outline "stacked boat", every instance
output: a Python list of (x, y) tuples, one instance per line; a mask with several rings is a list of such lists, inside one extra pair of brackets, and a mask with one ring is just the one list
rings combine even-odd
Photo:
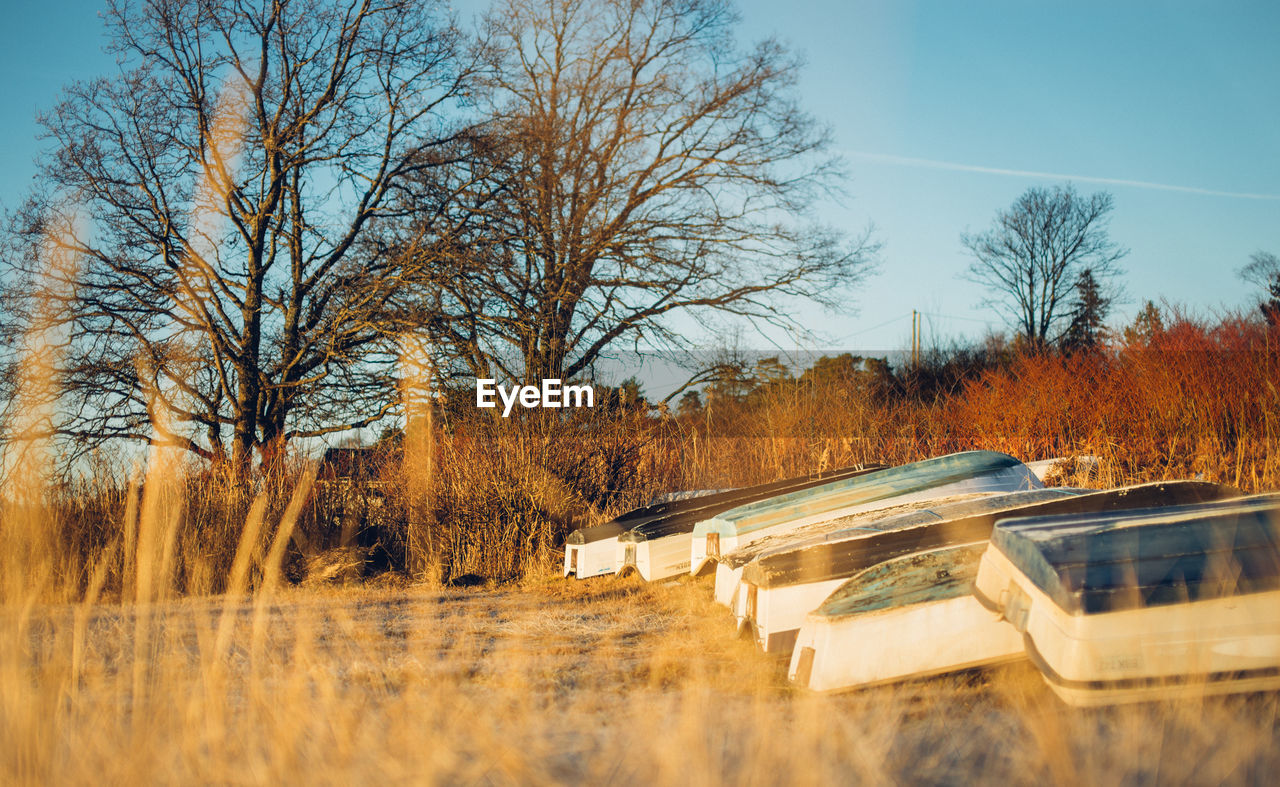
[(774, 496), (797, 492), (882, 469), (881, 465), (869, 464), (852, 466), (754, 486), (657, 503), (630, 511), (606, 523), (573, 531), (566, 539), (563, 575), (584, 579), (618, 572), (626, 568), (634, 569), (646, 580), (666, 579), (689, 571), (689, 544), (695, 523), (736, 507)]
[(979, 564), (993, 532), (1006, 524), (1041, 517), (1092, 516), (1102, 518), (1124, 516), (1131, 511), (1215, 501), (1239, 495), (1233, 488), (1200, 481), (1171, 481), (1093, 492), (1074, 490), (1055, 499), (997, 501), (984, 512), (956, 512), (942, 520), (914, 528), (914, 541), (893, 552), (869, 543), (862, 569), (830, 594), (803, 619), (788, 673), (797, 684), (820, 691), (860, 687), (989, 665), (1025, 657), (1022, 635), (982, 605), (972, 592)]
[(877, 529), (885, 518), (854, 521), (848, 518), (871, 512), (891, 510), (948, 497), (1018, 491), (1042, 488), (1041, 482), (1025, 465), (1008, 455), (986, 451), (970, 451), (907, 464), (746, 505), (699, 523), (694, 529), (691, 556), (692, 574), (716, 568), (715, 597), (718, 602), (731, 606), (736, 605), (743, 564), (728, 556), (767, 538), (815, 536), (856, 527), (869, 530)]
[(841, 530), (786, 539), (762, 549), (743, 548), (726, 557), (722, 564), (741, 568), (738, 614), (742, 627), (748, 628), (765, 651), (788, 655), (806, 615), (859, 572), (896, 557), (948, 545), (963, 544), (988, 538), (995, 517), (1037, 510), (1052, 503), (1073, 499), (1080, 489), (1039, 489), (1025, 491), (947, 497), (852, 517)]
[[(565, 573), (582, 578), (616, 571), (635, 572), (648, 581), (715, 571), (715, 600), (732, 608), (737, 625), (766, 652), (788, 659), (790, 680), (813, 691), (839, 691), (1029, 658), (1058, 696), (1075, 705), (1094, 705), (1171, 696), (1280, 688), (1280, 493), (1245, 497), (1235, 488), (1202, 481), (1166, 481), (1105, 490), (1044, 487), (1036, 472), (1010, 455), (973, 450), (889, 468), (861, 466), (638, 509), (597, 528), (575, 531), (566, 546)], [(1035, 469), (1042, 473), (1058, 460), (1047, 460)]]
[(1172, 697), (1280, 688), (1280, 494), (1245, 497), (1228, 487), (1200, 482), (1169, 482), (1077, 495), (1036, 505), (995, 520), (989, 539), (939, 546), (895, 557), (858, 572), (804, 619), (788, 672), (795, 683), (819, 691), (846, 689), (1029, 658), (1055, 693), (1070, 704), (1084, 706)]
[(1280, 688), (1280, 493), (1191, 505), (1140, 509), (1118, 515), (1076, 514), (1015, 519), (999, 523), (979, 564), (973, 595), (1021, 636), (1026, 652), (1055, 693), (1071, 704), (1085, 706), (1191, 694), (1198, 695)]
[[(774, 507), (774, 524), (804, 525), (794, 517), (811, 514), (821, 500), (839, 502), (835, 495), (844, 492), (863, 496), (858, 511), (889, 507), (902, 500), (924, 500), (951, 493), (959, 488), (1017, 489), (1042, 487), (1041, 476), (1078, 464), (1076, 459), (1052, 458), (1025, 465), (1003, 454), (976, 451), (905, 465), (886, 475), (876, 475), (869, 484), (851, 486), (842, 482), (888, 469), (879, 464), (864, 464), (723, 492), (689, 495), (680, 499), (660, 501), (628, 512), (604, 524), (572, 531), (566, 540), (562, 575), (583, 579), (632, 570), (650, 582), (701, 570), (717, 562), (719, 555), (719, 533), (710, 536), (712, 555), (708, 557), (704, 533), (700, 550), (691, 540), (697, 525), (723, 514), (730, 521)], [(818, 520), (833, 521), (843, 514), (819, 511)], [(951, 487), (932, 492), (926, 490), (951, 483)]]

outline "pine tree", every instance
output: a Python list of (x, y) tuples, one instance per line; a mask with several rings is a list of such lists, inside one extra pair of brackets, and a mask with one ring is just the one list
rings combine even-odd
[(1163, 332), (1164, 328), (1163, 319), (1160, 310), (1153, 301), (1148, 300), (1141, 311), (1136, 316), (1132, 324), (1124, 329), (1124, 343), (1129, 346), (1146, 346), (1150, 344), (1154, 337)]
[(1061, 341), (1061, 346), (1064, 351), (1069, 353), (1094, 351), (1099, 348), (1105, 335), (1105, 318), (1111, 304), (1110, 299), (1103, 295), (1099, 284), (1090, 268), (1084, 268), (1074, 284), (1074, 299), (1072, 303), (1071, 321)]

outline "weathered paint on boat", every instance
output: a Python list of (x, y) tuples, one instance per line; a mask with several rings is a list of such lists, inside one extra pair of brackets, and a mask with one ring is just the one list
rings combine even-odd
[(647, 581), (656, 581), (688, 573), (691, 535), (697, 522), (741, 505), (839, 480), (853, 478), (883, 469), (884, 465), (868, 464), (850, 466), (807, 476), (801, 476), (749, 487), (701, 499), (697, 508), (687, 508), (641, 522), (619, 534), (614, 548), (616, 570), (620, 572), (634, 570)]
[[(947, 519), (910, 528), (876, 533), (862, 539), (811, 544), (807, 549), (781, 548), (763, 553), (746, 566), (743, 595), (754, 598), (754, 618), (748, 621), (762, 645), (786, 647), (796, 636), (801, 644), (806, 641), (804, 607), (818, 608), (824, 600), (811, 601), (818, 592), (832, 591), (831, 575), (868, 569), (871, 565), (909, 553), (964, 543), (985, 543), (996, 523), (1019, 515), (1115, 512), (1161, 505), (1177, 505), (1239, 497), (1239, 491), (1229, 486), (1199, 481), (1171, 481), (1100, 491), (1071, 490), (1077, 494), (1035, 499), (1045, 492), (1016, 493), (953, 507)], [(992, 615), (978, 615), (974, 600), (950, 603), (945, 624), (955, 635), (972, 640), (975, 651), (940, 643), (909, 663), (926, 665), (931, 673), (977, 666), (973, 654), (985, 646), (992, 659), (1002, 659), (1002, 635), (991, 632)], [(991, 510), (956, 516), (957, 511), (986, 505)], [(865, 665), (872, 656), (857, 655), (857, 663)], [(788, 631), (794, 620), (802, 621), (795, 633)], [(1019, 638), (1018, 653), (1024, 652)], [(935, 613), (919, 611), (925, 617)]]
[[(722, 556), (764, 537), (816, 523), (920, 500), (983, 492), (1006, 492), (1041, 488), (1041, 483), (1017, 460), (1007, 455), (988, 451), (971, 451), (917, 462), (783, 496), (765, 502), (736, 508), (695, 526), (691, 554), (692, 573), (699, 573)], [(717, 569), (718, 601), (732, 605), (741, 569)]]
[(760, 550), (763, 540), (727, 557), (722, 565), (742, 564), (742, 587), (738, 595), (742, 621), (765, 651), (788, 656), (806, 614), (820, 606), (829, 595), (856, 574), (879, 563), (910, 553), (987, 539), (996, 519), (1051, 504), (1066, 505), (1084, 490), (1054, 488), (923, 502), (917, 510), (888, 514), (898, 509), (862, 515), (852, 520), (853, 527), (812, 537), (791, 539)]
[[(981, 492), (933, 499), (918, 500), (782, 531), (756, 540), (722, 557), (716, 564), (715, 599), (733, 609), (740, 628), (748, 625), (747, 603), (748, 595), (743, 585), (744, 573), (757, 557), (807, 542), (815, 544), (847, 538), (871, 537), (882, 531), (903, 529), (938, 520), (934, 511), (938, 506), (963, 505), (1002, 495), (997, 492)], [(801, 617), (820, 603), (833, 590), (853, 573), (867, 566), (861, 566), (827, 587), (824, 593), (806, 592), (804, 602), (809, 605), (799, 613)], [(757, 609), (769, 607), (769, 593), (752, 606)], [(1053, 492), (1055, 496), (1064, 492)]]
[(1172, 697), (1280, 688), (1280, 493), (1217, 502), (1128, 512), (1119, 515), (1022, 518), (999, 523), (980, 565), (974, 596), (999, 612), (1024, 638), (1024, 646), (1054, 692), (1073, 705), (1094, 705)]
[(1022, 656), (1022, 638), (972, 597), (969, 591), (987, 542), (981, 541), (905, 555), (867, 569), (845, 583), (805, 619), (788, 670), (789, 678), (798, 685), (822, 692), (856, 688), (998, 663)]
[[(928, 501), (916, 515), (920, 522), (907, 521), (906, 526), (950, 519), (957, 520), (948, 526), (962, 538), (970, 532), (987, 538), (996, 519), (1012, 518), (1014, 509), (1022, 516), (1080, 513), (1102, 513), (1170, 505), (1180, 505), (1240, 497), (1240, 492), (1232, 487), (1205, 481), (1163, 481), (1097, 491), (1061, 487), (985, 497), (968, 501)], [(725, 558), (728, 563), (754, 563), (749, 573), (754, 582), (763, 586), (783, 585), (848, 572), (843, 560), (853, 560), (852, 571), (861, 570), (857, 551), (845, 555), (846, 540), (859, 537), (859, 531), (851, 528), (805, 538), (809, 531), (794, 530), (794, 536), (772, 541), (764, 539)], [(903, 526), (894, 521), (886, 521), (869, 530), (900, 530)], [(886, 510), (866, 517), (887, 516), (893, 512)]]
[[(1000, 521), (992, 533), (990, 555), (1018, 568), (1018, 584), (1035, 584), (1057, 605), (1075, 616), (1171, 604), (1250, 592), (1248, 582), (1260, 581), (1264, 590), (1280, 584), (1280, 565), (1276, 559), (1276, 535), (1272, 520), (1280, 503), (1280, 492), (1187, 504), (1104, 512), (1068, 513), (1010, 518)], [(997, 597), (1002, 589), (996, 575), (984, 575), (976, 588), (985, 598)], [(1237, 561), (1230, 575), (1232, 582), (1224, 584), (1221, 559)]]
[[(868, 536), (880, 531), (904, 528), (939, 519), (931, 510), (941, 505), (961, 505), (1000, 495), (996, 492), (981, 492), (934, 499), (924, 499), (836, 518), (774, 533), (755, 540), (721, 557), (716, 563), (714, 596), (717, 602), (730, 606), (741, 621), (746, 597), (737, 592), (745, 570), (757, 556), (804, 542), (820, 543), (829, 538), (852, 538)], [(815, 600), (814, 606), (827, 596)]]
[(708, 563), (763, 536), (809, 524), (917, 500), (984, 491), (1014, 491), (1041, 487), (1039, 480), (1019, 461), (1007, 455), (988, 451), (970, 451), (898, 466), (861, 477), (839, 481), (733, 509), (695, 526), (691, 555), (691, 571), (698, 574)]

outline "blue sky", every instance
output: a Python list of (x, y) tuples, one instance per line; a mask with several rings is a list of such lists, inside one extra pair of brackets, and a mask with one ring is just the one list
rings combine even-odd
[[(830, 126), (852, 176), (844, 203), (823, 206), (823, 219), (855, 229), (873, 221), (884, 244), (882, 272), (851, 294), (850, 309), (834, 314), (813, 313), (804, 323), (827, 337), (827, 346), (870, 351), (906, 347), (912, 308), (931, 314), (925, 324), (936, 337), (980, 335), (996, 315), (979, 305), (985, 293), (959, 277), (968, 262), (957, 238), (962, 231), (983, 229), (1028, 186), (1063, 182), (1030, 174), (999, 174), (978, 169), (1069, 175), (1082, 193), (1105, 188), (1116, 197), (1111, 236), (1130, 250), (1123, 282), (1133, 302), (1120, 306), (1113, 322), (1123, 321), (1144, 299), (1167, 299), (1205, 314), (1249, 306), (1254, 294), (1233, 274), (1256, 249), (1280, 252), (1280, 16), (1278, 3), (1087, 2), (847, 0), (843, 2), (741, 1), (743, 42), (774, 34), (805, 54), (804, 104)], [(51, 106), (62, 84), (112, 70), (113, 58), (103, 52), (99, 0), (66, 0), (43, 5), (9, 2), (0, 36), (0, 204), (14, 208), (34, 173), (36, 110)], [(1089, 178), (1173, 186), (1197, 191), (1090, 182)], [(1258, 199), (1201, 193), (1207, 191), (1275, 196)]]
[[(1123, 282), (1133, 302), (1117, 309), (1121, 321), (1146, 298), (1170, 300), (1206, 314), (1247, 305), (1253, 295), (1233, 274), (1257, 248), (1280, 252), (1280, 51), (1280, 4), (1144, 2), (920, 2), (867, 0), (833, 3), (747, 1), (742, 5), (744, 38), (773, 34), (802, 51), (808, 62), (803, 84), (807, 107), (830, 124), (852, 174), (851, 201), (828, 209), (827, 218), (841, 225), (875, 221), (885, 245), (882, 272), (858, 294), (858, 318), (828, 317), (834, 337), (855, 333), (844, 345), (889, 348), (905, 345), (911, 308), (967, 319), (929, 318), (938, 334), (982, 333), (981, 319), (992, 319), (979, 288), (957, 277), (969, 263), (957, 239), (961, 231), (983, 229), (1028, 186), (1063, 182), (1058, 179), (943, 169), (944, 164), (1072, 175), (1078, 191), (1111, 190), (1116, 201), (1111, 236), (1130, 250)], [(1278, 197), (1264, 200), (1087, 182), (1085, 176)], [(871, 326), (898, 318), (881, 330)]]

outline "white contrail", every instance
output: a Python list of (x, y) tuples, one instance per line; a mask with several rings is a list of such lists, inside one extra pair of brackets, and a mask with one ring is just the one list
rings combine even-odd
[(1125, 179), (1080, 175), (1073, 175), (972, 165), (950, 162), (859, 151), (844, 151), (845, 155), (852, 157), (916, 167), (1042, 179), (1063, 180), (1142, 188), (1202, 195), (1255, 200), (1280, 200), (1280, 195), (1272, 194), (1226, 191)]

